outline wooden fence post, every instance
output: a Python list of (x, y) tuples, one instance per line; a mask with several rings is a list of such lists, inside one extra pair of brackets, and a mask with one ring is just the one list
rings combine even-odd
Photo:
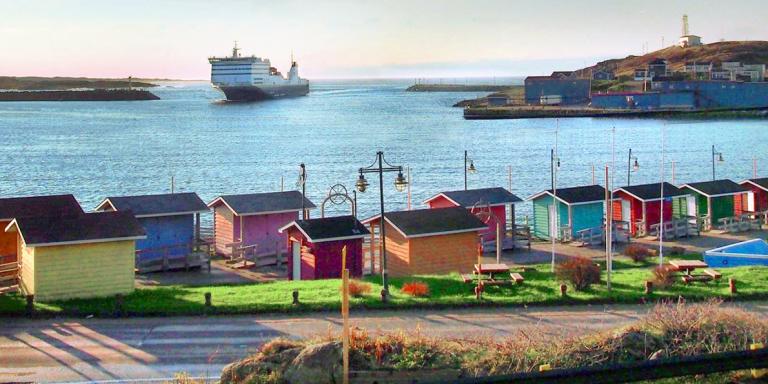
[(653, 289), (653, 282), (651, 281), (645, 281), (645, 289), (644, 293), (647, 295), (651, 294)]
[(27, 295), (26, 298), (26, 313), (27, 317), (33, 317), (34, 315), (35, 308), (34, 307), (34, 295)]
[(737, 292), (736, 283), (735, 279), (731, 278), (729, 278), (729, 290), (731, 294), (736, 294)]
[(206, 292), (204, 293), (205, 305), (207, 307), (211, 307), (212, 305), (212, 296), (211, 292)]
[(116, 294), (115, 297), (115, 316), (118, 317), (122, 317), (124, 312), (124, 296), (121, 294)]
[(560, 287), (560, 293), (562, 297), (566, 297), (567, 295), (567, 285), (565, 284), (561, 284)]

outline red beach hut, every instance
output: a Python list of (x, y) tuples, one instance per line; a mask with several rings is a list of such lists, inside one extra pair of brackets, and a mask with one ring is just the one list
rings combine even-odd
[(751, 193), (748, 199), (746, 210), (754, 212), (763, 212), (768, 210), (768, 178), (757, 178), (743, 181), (738, 183), (750, 189)]
[(673, 207), (686, 207), (686, 199), (687, 193), (669, 183), (665, 182), (663, 199), (661, 195), (661, 183), (627, 186), (619, 188), (614, 191), (613, 220), (630, 222), (631, 235), (634, 236), (649, 233), (651, 226), (661, 221), (661, 208), (663, 203), (663, 220), (667, 221), (673, 218)]
[[(437, 195), (431, 197), (424, 202), (431, 208), (463, 207), (475, 212), (471, 213), (479, 214), (485, 210), (490, 210), (490, 212), (495, 219), (484, 220), (488, 226), (487, 230), (481, 233), (484, 240), (493, 241), (496, 239), (496, 229), (497, 223), (501, 225), (502, 233), (506, 232), (507, 221), (511, 221), (514, 225), (515, 219), (514, 203), (515, 204), (523, 201), (521, 199), (504, 188), (499, 187), (487, 188), (439, 192)], [(509, 220), (507, 217), (507, 206), (511, 207)]]
[(302, 280), (336, 278), (341, 277), (342, 257), (342, 250), (346, 245), (346, 265), (352, 277), (361, 277), (363, 266), (363, 239), (370, 233), (363, 224), (353, 216), (340, 216), (294, 221), (281, 228), (279, 232), (287, 234), (287, 245), (290, 256), (288, 260), (288, 277), (292, 280)]

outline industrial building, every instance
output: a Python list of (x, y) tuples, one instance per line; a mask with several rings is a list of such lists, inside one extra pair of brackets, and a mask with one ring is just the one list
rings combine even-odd
[(583, 79), (563, 78), (556, 76), (530, 76), (525, 79), (525, 100), (526, 104), (535, 105), (570, 105), (587, 104), (590, 98), (591, 84), (590, 79)]

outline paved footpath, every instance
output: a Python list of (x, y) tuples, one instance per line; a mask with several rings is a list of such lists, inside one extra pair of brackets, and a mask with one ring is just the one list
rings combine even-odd
[[(108, 319), (56, 319), (46, 320), (0, 319), (0, 382), (120, 382), (127, 379), (142, 382), (162, 381), (171, 377), (177, 372), (185, 371), (197, 377), (218, 377), (223, 366), (255, 351), (264, 342), (278, 336), (293, 337), (317, 336), (339, 331), (340, 318), (333, 313), (289, 315)], [(581, 306), (415, 311), (360, 311), (352, 313), (352, 324), (373, 331), (407, 330), (429, 335), (452, 337), (470, 337), (503, 335), (514, 335), (520, 330), (536, 329), (541, 332), (579, 334), (625, 325), (634, 322), (649, 310), (649, 306), (636, 305), (600, 306)], [(768, 301), (739, 304), (764, 316), (768, 316)]]

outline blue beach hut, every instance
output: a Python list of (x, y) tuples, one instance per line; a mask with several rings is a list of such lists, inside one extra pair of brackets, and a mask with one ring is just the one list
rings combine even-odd
[(96, 211), (123, 211), (132, 213), (144, 228), (147, 235), (146, 239), (137, 241), (136, 248), (136, 268), (141, 272), (200, 266), (202, 261), (199, 257), (195, 258), (192, 252), (195, 244), (199, 238), (200, 214), (209, 211), (207, 206), (196, 193), (176, 193), (168, 194), (109, 197), (96, 207)]
[[(533, 236), (543, 239), (551, 239), (552, 234), (559, 240), (571, 239), (580, 231), (588, 229), (599, 229), (604, 225), (605, 200), (606, 192), (605, 188), (599, 185), (590, 185), (565, 188), (558, 188), (554, 194), (552, 190), (542, 191), (528, 198), (534, 205)], [(553, 206), (557, 206), (557, 220), (556, 229), (551, 227), (555, 220), (553, 216)]]

